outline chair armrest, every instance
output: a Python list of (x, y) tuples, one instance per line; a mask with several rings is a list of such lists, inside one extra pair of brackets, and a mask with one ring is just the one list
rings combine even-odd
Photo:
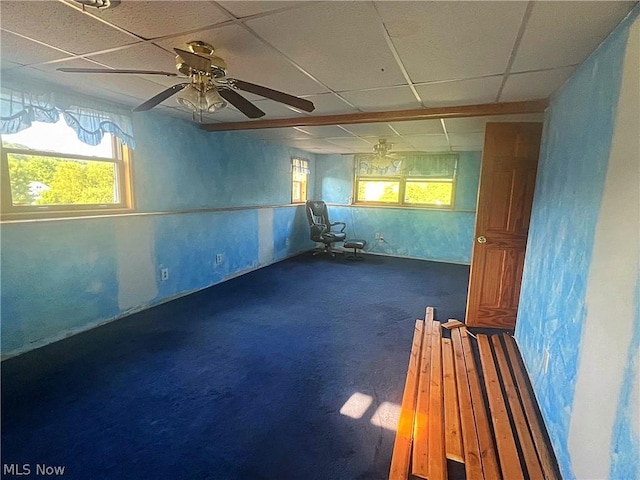
[(317, 235), (321, 235), (323, 234), (329, 230), (327, 226), (328, 225), (316, 223), (311, 225), (311, 230), (317, 234)]
[(346, 223), (344, 222), (335, 222), (330, 224), (331, 227), (339, 225), (342, 225), (340, 232), (343, 233), (346, 227)]

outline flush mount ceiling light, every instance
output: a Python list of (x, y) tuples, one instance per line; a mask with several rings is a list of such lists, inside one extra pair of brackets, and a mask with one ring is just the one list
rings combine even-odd
[(83, 8), (88, 7), (104, 10), (104, 9), (113, 8), (120, 4), (120, 0), (72, 0), (74, 3), (81, 4)]

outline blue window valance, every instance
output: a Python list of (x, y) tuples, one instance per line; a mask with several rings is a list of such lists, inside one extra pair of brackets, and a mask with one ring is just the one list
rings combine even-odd
[(97, 104), (91, 100), (59, 92), (40, 92), (30, 88), (28, 92), (4, 86), (0, 90), (0, 134), (16, 133), (29, 127), (35, 122), (56, 123), (62, 115), (67, 125), (75, 131), (80, 141), (90, 145), (99, 145), (105, 133), (109, 133), (120, 139), (123, 143), (131, 148), (135, 148), (132, 120), (125, 110)]

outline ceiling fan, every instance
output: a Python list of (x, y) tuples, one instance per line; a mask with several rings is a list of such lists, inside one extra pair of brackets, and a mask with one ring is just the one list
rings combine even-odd
[(374, 145), (373, 149), (375, 153), (375, 156), (381, 159), (386, 158), (392, 158), (397, 155), (394, 153), (390, 153), (391, 149), (393, 145), (392, 143), (388, 143), (386, 139), (379, 139), (378, 144)]
[(237, 92), (239, 90), (255, 94), (296, 108), (310, 113), (316, 108), (312, 102), (292, 95), (238, 79), (227, 77), (227, 66), (223, 59), (214, 55), (214, 47), (202, 41), (192, 41), (187, 43), (188, 50), (173, 48), (176, 53), (176, 67), (179, 73), (145, 70), (76, 68), (58, 68), (57, 71), (73, 73), (159, 75), (174, 77), (189, 78), (189, 82), (176, 84), (163, 91), (136, 107), (133, 111), (144, 111), (149, 110), (174, 95), (179, 94), (177, 98), (178, 102), (192, 110), (194, 114), (199, 113), (202, 120), (202, 113), (211, 113), (226, 107), (227, 101), (249, 118), (259, 118), (265, 115), (263, 111)]

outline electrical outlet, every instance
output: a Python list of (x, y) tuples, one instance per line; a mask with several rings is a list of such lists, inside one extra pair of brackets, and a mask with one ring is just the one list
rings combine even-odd
[(382, 234), (378, 232), (379, 233), (375, 233), (375, 239), (379, 241), (382, 237)]
[(290, 240), (291, 239), (287, 238), (285, 240), (285, 246), (286, 248), (290, 248)]
[(162, 268), (160, 271), (162, 281), (167, 281), (169, 278), (169, 269), (167, 268)]
[(216, 264), (219, 264), (223, 262), (223, 254), (221, 253), (217, 253), (215, 259)]

